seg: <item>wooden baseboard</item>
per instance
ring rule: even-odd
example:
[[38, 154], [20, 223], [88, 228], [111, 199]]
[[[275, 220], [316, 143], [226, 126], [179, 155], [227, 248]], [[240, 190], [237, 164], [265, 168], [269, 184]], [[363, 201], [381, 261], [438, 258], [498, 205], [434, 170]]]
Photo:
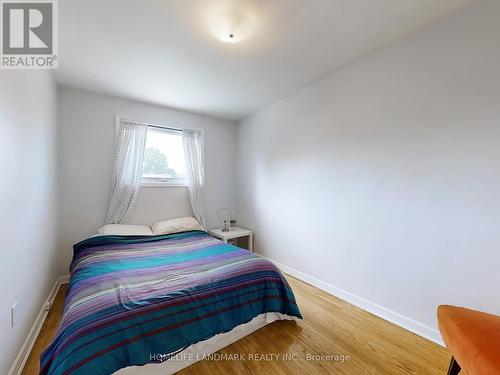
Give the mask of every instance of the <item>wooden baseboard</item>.
[[381, 318], [397, 325], [405, 329], [429, 340], [443, 347], [444, 343], [438, 330], [437, 330], [389, 309], [367, 300], [340, 288], [278, 262], [270, 259], [274, 263], [284, 272], [298, 279], [316, 287], [326, 292], [350, 303]]
[[69, 276], [61, 276], [55, 282], [44, 304], [42, 305], [33, 325], [30, 330], [21, 348], [8, 373], [8, 375], [20, 375], [30, 354], [31, 351], [49, 311], [56, 295], [61, 285], [69, 282]]

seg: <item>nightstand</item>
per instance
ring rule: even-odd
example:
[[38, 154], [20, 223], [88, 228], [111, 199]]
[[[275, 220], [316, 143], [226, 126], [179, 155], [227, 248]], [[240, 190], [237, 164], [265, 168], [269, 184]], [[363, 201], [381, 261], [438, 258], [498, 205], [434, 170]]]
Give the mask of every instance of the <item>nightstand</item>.
[[249, 230], [237, 227], [231, 227], [230, 231], [224, 232], [220, 229], [215, 229], [207, 231], [213, 236], [221, 240], [226, 243], [229, 241], [246, 237], [248, 246], [247, 249], [253, 253], [253, 232]]

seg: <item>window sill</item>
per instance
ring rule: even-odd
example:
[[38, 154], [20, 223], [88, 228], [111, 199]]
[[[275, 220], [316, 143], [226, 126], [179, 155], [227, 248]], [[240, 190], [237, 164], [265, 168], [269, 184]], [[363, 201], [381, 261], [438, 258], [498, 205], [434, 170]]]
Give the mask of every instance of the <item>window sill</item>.
[[141, 183], [140, 188], [144, 187], [148, 188], [153, 187], [168, 188], [172, 187], [173, 188], [186, 187], [188, 186], [184, 183], [176, 183], [160, 182], [154, 183], [156, 182], [150, 182], [146, 183]]

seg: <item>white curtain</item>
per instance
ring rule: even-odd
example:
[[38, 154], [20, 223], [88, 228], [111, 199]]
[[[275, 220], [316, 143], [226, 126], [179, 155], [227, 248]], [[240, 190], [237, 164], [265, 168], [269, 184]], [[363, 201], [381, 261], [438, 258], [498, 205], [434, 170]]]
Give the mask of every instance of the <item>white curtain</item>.
[[140, 186], [142, 174], [142, 165], [146, 140], [147, 125], [121, 120], [119, 134], [116, 147], [109, 202], [106, 217], [105, 224], [117, 224], [126, 223], [129, 216], [135, 205]]
[[204, 189], [205, 185], [204, 176], [204, 157], [203, 136], [200, 131], [187, 130], [183, 130], [182, 134], [186, 165], [186, 177], [192, 210], [194, 215], [204, 230], [207, 230], [207, 221], [205, 211]]

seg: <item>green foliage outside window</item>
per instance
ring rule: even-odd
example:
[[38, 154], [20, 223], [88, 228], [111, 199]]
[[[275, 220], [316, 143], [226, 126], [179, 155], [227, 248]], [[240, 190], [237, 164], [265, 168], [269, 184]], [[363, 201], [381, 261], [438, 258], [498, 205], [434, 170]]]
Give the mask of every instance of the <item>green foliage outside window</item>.
[[168, 163], [167, 158], [164, 154], [157, 149], [152, 147], [147, 147], [144, 152], [143, 167], [143, 175], [148, 176], [158, 176], [168, 178], [178, 178], [177, 174], [175, 170], [169, 167]]

